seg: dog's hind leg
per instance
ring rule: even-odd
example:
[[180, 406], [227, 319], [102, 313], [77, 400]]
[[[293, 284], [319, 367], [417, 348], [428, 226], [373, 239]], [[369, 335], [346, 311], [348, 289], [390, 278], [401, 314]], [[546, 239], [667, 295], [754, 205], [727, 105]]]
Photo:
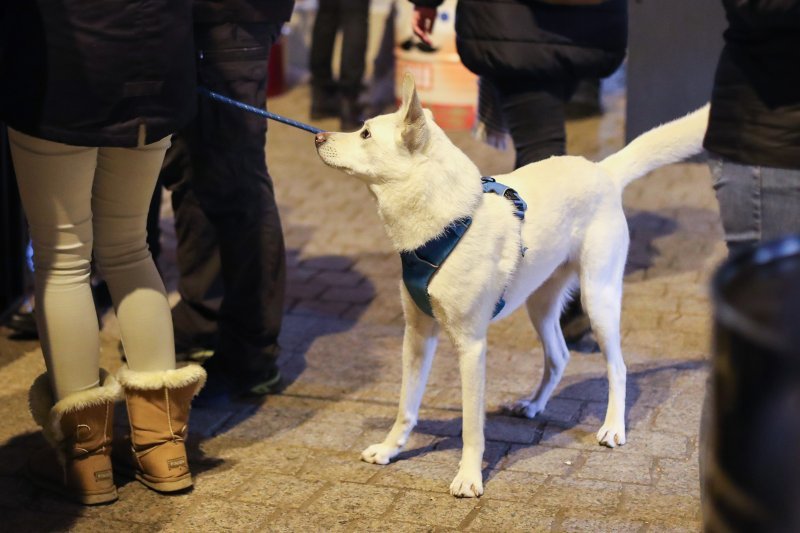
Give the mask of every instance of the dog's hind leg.
[[517, 416], [532, 418], [543, 411], [552, 394], [562, 377], [570, 356], [559, 323], [559, 316], [568, 297], [570, 288], [576, 283], [577, 279], [574, 265], [567, 263], [560, 266], [527, 300], [528, 314], [542, 342], [544, 354], [544, 366], [542, 379], [537, 391], [505, 407], [508, 412]]
[[607, 221], [595, 231], [588, 230], [581, 254], [581, 275], [582, 303], [588, 315], [595, 335], [606, 360], [609, 385], [609, 395], [605, 420], [597, 435], [599, 443], [612, 448], [626, 443], [625, 418], [626, 380], [627, 371], [622, 355], [620, 337], [620, 328], [622, 284], [629, 237], [626, 223], [620, 212], [620, 217], [612, 221]]
[[363, 461], [379, 464], [386, 464], [403, 449], [413, 428], [416, 424], [420, 406], [436, 346], [438, 328], [435, 320], [415, 308], [408, 308], [416, 305], [408, 299], [406, 306], [406, 324], [403, 343], [402, 364], [402, 380], [400, 400], [397, 417], [392, 428], [382, 443], [371, 445], [362, 452], [361, 457]]

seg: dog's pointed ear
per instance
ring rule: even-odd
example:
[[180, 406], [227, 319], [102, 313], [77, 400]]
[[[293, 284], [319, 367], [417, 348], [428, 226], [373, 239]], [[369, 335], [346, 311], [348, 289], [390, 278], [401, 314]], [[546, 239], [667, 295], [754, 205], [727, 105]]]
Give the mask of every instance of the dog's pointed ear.
[[401, 135], [403, 143], [409, 151], [413, 152], [419, 150], [427, 144], [429, 137], [429, 132], [424, 113], [418, 97], [413, 77], [410, 73], [406, 73], [403, 80], [402, 97], [402, 103], [399, 111], [401, 119]]

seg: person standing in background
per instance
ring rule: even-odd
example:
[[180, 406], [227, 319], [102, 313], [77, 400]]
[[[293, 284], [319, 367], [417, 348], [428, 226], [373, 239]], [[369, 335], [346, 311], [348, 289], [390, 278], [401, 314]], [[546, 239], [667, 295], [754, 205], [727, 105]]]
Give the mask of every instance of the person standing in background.
[[[565, 107], [581, 79], [601, 79], [613, 73], [624, 59], [627, 45], [627, 0], [471, 0], [457, 3], [455, 19], [457, 48], [464, 66], [481, 77], [481, 98], [497, 99], [498, 123], [510, 132], [516, 151], [515, 168], [550, 157], [566, 154]], [[580, 304], [580, 297], [576, 296], [562, 316], [561, 325], [566, 339], [569, 343], [580, 341], [590, 329], [589, 321]], [[429, 44], [436, 16], [436, 9], [444, 0], [411, 0], [416, 6], [412, 21], [415, 34]]]
[[[286, 268], [284, 240], [272, 182], [265, 161], [267, 119], [201, 96], [197, 102], [197, 118], [175, 135], [161, 173], [161, 181], [171, 192], [176, 227], [180, 301], [172, 310], [178, 353], [201, 354], [208, 374], [208, 383], [195, 400], [197, 405], [221, 403], [242, 395], [263, 395], [275, 389], [281, 378], [277, 363], [279, 351], [278, 339], [283, 317]], [[198, 85], [259, 108], [265, 108], [269, 53], [293, 9], [294, 0], [194, 0], [194, 41]]]
[[[331, 117], [340, 117], [342, 131], [353, 131], [361, 127], [362, 120], [358, 100], [362, 87], [362, 79], [364, 75], [369, 21], [369, 0], [319, 0], [317, 13], [313, 28], [310, 61], [312, 91], [311, 118], [316, 120]], [[340, 60], [340, 73], [338, 82], [333, 79], [332, 64], [335, 39], [340, 28], [342, 32], [342, 46]]]
[[713, 85], [709, 122], [703, 146], [711, 153], [710, 165], [727, 245], [731, 254], [753, 248], [760, 242], [777, 238], [790, 233], [800, 233], [800, 67], [800, 0], [778, 0], [770, 2], [745, 2], [734, 0], [723, 0], [729, 24], [724, 34], [725, 44], [720, 56]]

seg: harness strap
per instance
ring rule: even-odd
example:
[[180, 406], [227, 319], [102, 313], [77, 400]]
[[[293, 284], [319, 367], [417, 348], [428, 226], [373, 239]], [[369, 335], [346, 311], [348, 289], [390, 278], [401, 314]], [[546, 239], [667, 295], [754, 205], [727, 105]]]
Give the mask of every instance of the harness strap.
[[[420, 310], [430, 316], [434, 316], [428, 292], [428, 287], [433, 277], [471, 225], [473, 219], [468, 216], [451, 222], [445, 229], [442, 235], [427, 242], [415, 250], [400, 252], [404, 283], [411, 297]], [[515, 214], [520, 220], [524, 220], [524, 214], [527, 208], [526, 204], [514, 190], [496, 181], [490, 177], [481, 177], [484, 193], [494, 193], [504, 197], [513, 203], [516, 208]], [[501, 297], [495, 306], [493, 317], [497, 316], [505, 305], [505, 300]], [[521, 252], [524, 256], [524, 247]]]

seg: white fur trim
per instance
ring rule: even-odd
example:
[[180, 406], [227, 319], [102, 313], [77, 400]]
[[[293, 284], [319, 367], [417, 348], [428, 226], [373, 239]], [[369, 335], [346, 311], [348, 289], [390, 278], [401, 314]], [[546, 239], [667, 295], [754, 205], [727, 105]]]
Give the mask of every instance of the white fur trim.
[[206, 372], [201, 365], [190, 364], [177, 369], [161, 371], [145, 372], [132, 371], [126, 366], [121, 368], [117, 376], [118, 380], [123, 388], [139, 390], [158, 390], [163, 388], [172, 389], [181, 388], [193, 384], [197, 384], [195, 395], [199, 392], [206, 380]]
[[54, 399], [47, 374], [42, 374], [36, 378], [29, 392], [29, 407], [34, 420], [41, 426], [46, 440], [55, 447], [65, 439], [60, 424], [63, 415], [108, 402], [116, 402], [121, 396], [121, 387], [112, 375], [100, 368], [100, 386], [71, 394], [62, 399], [54, 404]]

